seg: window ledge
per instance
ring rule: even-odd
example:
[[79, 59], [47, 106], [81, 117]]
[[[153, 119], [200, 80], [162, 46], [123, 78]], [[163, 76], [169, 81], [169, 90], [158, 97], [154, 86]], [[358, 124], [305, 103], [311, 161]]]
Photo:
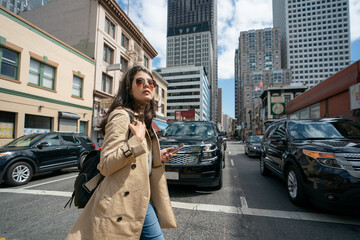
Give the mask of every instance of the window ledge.
[[14, 79], [4, 76], [0, 75], [0, 79], [12, 82], [19, 84], [21, 84], [21, 81], [19, 80]]
[[29, 83], [26, 85], [28, 86], [44, 90], [55, 93], [57, 93], [57, 91], [55, 90], [50, 89], [39, 86]]
[[73, 95], [70, 97], [80, 100], [84, 100], [84, 98]]

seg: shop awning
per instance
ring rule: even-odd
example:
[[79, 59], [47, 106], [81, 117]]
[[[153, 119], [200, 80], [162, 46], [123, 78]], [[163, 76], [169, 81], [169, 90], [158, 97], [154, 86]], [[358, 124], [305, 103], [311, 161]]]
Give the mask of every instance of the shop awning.
[[168, 124], [160, 121], [154, 120], [153, 119], [152, 126], [153, 127], [155, 131], [162, 131], [166, 128]]

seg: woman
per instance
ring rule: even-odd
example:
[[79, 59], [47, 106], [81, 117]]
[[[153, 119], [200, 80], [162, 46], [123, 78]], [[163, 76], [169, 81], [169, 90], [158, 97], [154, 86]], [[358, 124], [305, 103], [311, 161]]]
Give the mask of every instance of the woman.
[[[128, 70], [124, 76], [119, 89], [100, 127], [105, 134], [100, 161], [98, 168], [105, 177], [94, 193], [76, 222], [67, 238], [68, 240], [77, 239], [164, 239], [161, 228], [176, 228], [177, 224], [170, 200], [165, 176], [164, 163], [173, 155], [169, 152], [174, 148], [160, 149], [158, 139], [151, 126], [152, 119], [155, 115], [156, 108], [154, 100], [154, 94], [156, 83], [148, 70], [140, 66], [134, 66]], [[130, 114], [134, 118], [131, 124]]]

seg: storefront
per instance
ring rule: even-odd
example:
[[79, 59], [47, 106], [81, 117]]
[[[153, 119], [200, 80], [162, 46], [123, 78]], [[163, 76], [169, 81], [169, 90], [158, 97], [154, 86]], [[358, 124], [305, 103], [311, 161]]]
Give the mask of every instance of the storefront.
[[354, 104], [357, 96], [352, 94], [356, 92], [356, 86], [360, 80], [360, 60], [351, 65], [332, 76], [294, 99], [286, 104], [286, 113], [289, 119], [310, 119], [332, 117], [338, 117], [360, 121], [360, 116], [358, 107]]

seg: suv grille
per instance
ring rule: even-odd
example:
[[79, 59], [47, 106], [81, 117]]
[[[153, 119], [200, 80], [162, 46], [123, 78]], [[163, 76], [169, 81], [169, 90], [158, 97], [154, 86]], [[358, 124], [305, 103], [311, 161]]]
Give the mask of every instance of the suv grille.
[[343, 167], [353, 176], [357, 178], [360, 178], [360, 154], [354, 153], [338, 153], [340, 154], [336, 154], [336, 155], [341, 161]]
[[[167, 163], [166, 161], [166, 165], [190, 165], [197, 164], [201, 151], [201, 147], [199, 146], [185, 146], [184, 148], [180, 149], [176, 155], [171, 158]], [[163, 149], [169, 147], [176, 147], [174, 146], [162, 146], [159, 148]]]

